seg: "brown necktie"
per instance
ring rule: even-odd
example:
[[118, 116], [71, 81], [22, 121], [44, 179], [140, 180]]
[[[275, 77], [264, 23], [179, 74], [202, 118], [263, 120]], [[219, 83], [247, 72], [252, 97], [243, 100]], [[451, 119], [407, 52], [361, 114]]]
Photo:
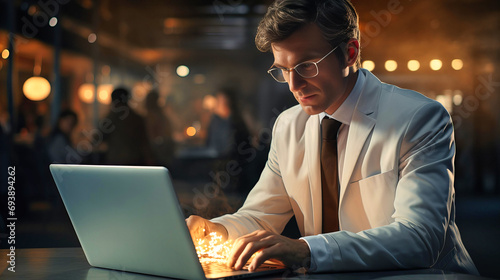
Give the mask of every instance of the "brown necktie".
[[322, 213], [323, 217], [322, 222], [322, 232], [327, 233], [337, 231], [339, 230], [338, 212], [339, 196], [338, 192], [339, 188], [337, 144], [337, 134], [340, 127], [341, 123], [333, 119], [326, 117], [321, 121], [322, 136], [321, 159], [321, 171], [322, 193]]

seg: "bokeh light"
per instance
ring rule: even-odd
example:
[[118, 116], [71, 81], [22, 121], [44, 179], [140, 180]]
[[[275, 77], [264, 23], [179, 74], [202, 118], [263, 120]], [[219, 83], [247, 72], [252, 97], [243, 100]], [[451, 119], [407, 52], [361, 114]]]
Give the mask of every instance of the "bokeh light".
[[99, 85], [97, 90], [98, 92], [98, 101], [103, 104], [110, 104], [111, 102], [111, 94], [113, 90], [113, 85], [109, 84], [101, 84], [103, 85]]
[[188, 67], [184, 65], [181, 65], [177, 67], [176, 71], [177, 75], [181, 77], [184, 77], [188, 76], [190, 71]]
[[442, 104], [445, 109], [450, 113], [452, 113], [453, 108], [452, 97], [449, 95], [441, 94], [443, 95], [437, 95], [435, 100]]
[[394, 71], [397, 69], [397, 65], [398, 66], [396, 61], [394, 60], [387, 60], [385, 63], [385, 69], [390, 72]]
[[460, 90], [454, 90], [453, 93], [453, 104], [457, 106], [461, 105], [463, 101], [463, 92]]
[[420, 64], [418, 60], [409, 60], [407, 66], [410, 71], [416, 71], [420, 68]]
[[215, 97], [212, 95], [207, 95], [203, 97], [203, 109], [211, 111], [215, 106], [217, 101]]
[[437, 71], [441, 69], [442, 67], [442, 61], [438, 59], [434, 59], [430, 61], [430, 68], [435, 71]]
[[196, 136], [196, 132], [197, 132], [195, 128], [191, 126], [186, 129], [186, 134], [190, 137], [194, 136], [195, 134]]
[[88, 42], [91, 43], [95, 43], [97, 39], [97, 35], [94, 33], [90, 33], [92, 34], [89, 34], [88, 38]]
[[28, 10], [28, 14], [31, 16], [33, 16], [38, 10], [39, 9], [35, 6], [37, 5], [31, 5]]
[[2, 52], [2, 57], [3, 59], [7, 59], [9, 57], [10, 53], [8, 49], [4, 49]]
[[452, 59], [451, 65], [454, 70], [461, 70], [463, 67], [463, 61], [460, 59], [454, 59], [453, 61]]
[[[91, 83], [85, 83], [80, 86], [78, 90], [78, 95], [81, 101], [90, 104], [94, 103], [94, 93], [95, 85]], [[97, 86], [97, 93], [98, 91], [97, 97], [98, 101], [102, 104], [110, 104], [111, 102], [111, 94], [113, 90], [113, 85], [111, 84], [102, 84]]]
[[85, 102], [86, 103], [93, 103], [94, 99], [94, 85], [90, 83], [85, 83], [80, 86], [78, 90], [78, 95], [81, 101]]
[[39, 101], [45, 99], [50, 94], [51, 88], [50, 84], [45, 78], [41, 77], [32, 77], [28, 79], [24, 82], [23, 88], [23, 92], [26, 97], [30, 100], [35, 101]]
[[59, 20], [55, 17], [52, 17], [49, 21], [49, 26], [54, 27], [57, 25], [58, 21]]
[[362, 64], [362, 68], [364, 68], [368, 70], [369, 71], [373, 71], [375, 67], [375, 63], [373, 61], [369, 60], [364, 60]]

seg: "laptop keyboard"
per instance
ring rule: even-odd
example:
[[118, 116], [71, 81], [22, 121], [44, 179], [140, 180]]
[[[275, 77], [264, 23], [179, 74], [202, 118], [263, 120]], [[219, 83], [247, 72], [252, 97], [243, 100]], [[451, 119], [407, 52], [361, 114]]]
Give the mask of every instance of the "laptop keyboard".
[[[200, 238], [195, 242], [195, 246], [198, 257], [204, 271], [206, 275], [219, 273], [232, 272], [234, 270], [227, 266], [226, 261], [231, 251], [232, 243], [231, 241], [222, 241], [222, 237], [215, 232], [212, 232], [204, 238]], [[259, 266], [259, 270], [264, 269], [270, 269], [283, 268], [268, 260]], [[255, 255], [255, 253], [243, 268], [243, 270], [247, 270], [248, 266]]]
[[[230, 268], [225, 263], [221, 262], [201, 262], [202, 267], [206, 275], [207, 274], [213, 274], [217, 273], [230, 272], [234, 270]], [[243, 268], [246, 269], [247, 265]]]
[[[212, 274], [217, 273], [230, 272], [234, 271], [233, 269], [229, 268], [225, 262], [219, 261], [202, 261], [201, 264], [205, 274]], [[280, 268], [280, 267], [271, 263], [264, 262], [264, 263], [259, 266], [259, 269], [273, 269]], [[243, 270], [247, 270], [248, 268], [249, 263], [247, 263], [243, 268]]]

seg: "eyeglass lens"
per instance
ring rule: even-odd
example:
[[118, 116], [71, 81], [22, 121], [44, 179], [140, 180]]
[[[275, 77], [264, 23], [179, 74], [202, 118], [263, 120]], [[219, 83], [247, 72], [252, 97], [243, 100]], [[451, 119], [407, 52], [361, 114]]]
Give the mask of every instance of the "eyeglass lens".
[[[318, 73], [318, 69], [316, 64], [312, 62], [305, 62], [297, 65], [294, 69], [298, 74], [304, 78], [310, 78], [315, 77]], [[286, 82], [287, 79], [289, 74], [288, 71], [289, 70], [277, 68], [270, 71], [271, 74], [277, 81], [282, 82]]]

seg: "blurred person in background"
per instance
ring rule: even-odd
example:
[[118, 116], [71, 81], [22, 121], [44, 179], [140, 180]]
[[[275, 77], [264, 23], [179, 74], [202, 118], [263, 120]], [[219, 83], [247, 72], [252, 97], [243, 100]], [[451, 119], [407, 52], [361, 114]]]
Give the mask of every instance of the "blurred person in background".
[[128, 89], [122, 88], [118, 88], [113, 91], [111, 96], [112, 100], [110, 107], [110, 111], [106, 117], [102, 122], [107, 124], [109, 131], [103, 132], [104, 154], [104, 163], [108, 164], [125, 165], [149, 165], [153, 164], [153, 159], [145, 121], [143, 117], [138, 114], [129, 106], [128, 102], [130, 98], [130, 93]]
[[240, 152], [242, 144], [247, 149], [251, 146], [250, 133], [241, 113], [238, 103], [236, 90], [229, 88], [221, 88], [215, 95], [215, 102], [213, 110], [213, 114], [210, 121], [207, 133], [206, 146], [210, 149], [215, 150], [217, 155], [218, 160], [214, 168], [217, 171], [226, 171], [228, 164], [235, 164], [237, 172], [230, 177], [228, 182], [215, 182], [222, 187], [225, 193], [232, 193], [246, 196], [249, 190], [252, 186], [248, 184], [247, 176], [251, 170], [247, 169], [248, 164], [247, 159], [249, 154], [244, 154]]
[[216, 101], [213, 110], [213, 114], [210, 121], [208, 129], [206, 143], [207, 147], [214, 149], [217, 153], [218, 157], [223, 158], [239, 158], [237, 147], [240, 143], [249, 141], [250, 134], [247, 126], [244, 120], [239, 107], [235, 90], [228, 88], [223, 88], [215, 94]]
[[68, 155], [76, 153], [74, 147], [72, 140], [72, 134], [74, 130], [78, 123], [78, 116], [74, 111], [70, 110], [65, 110], [60, 113], [58, 118], [56, 126], [53, 130], [49, 136], [47, 140], [47, 153], [49, 162], [54, 163], [69, 163]]
[[175, 148], [175, 143], [173, 139], [173, 129], [171, 121], [164, 112], [162, 107], [159, 104], [159, 95], [157, 91], [151, 91], [147, 96], [145, 101], [146, 111], [146, 125], [151, 148], [153, 155], [155, 165], [156, 164], [164, 166], [168, 168], [170, 167], [174, 156]]

